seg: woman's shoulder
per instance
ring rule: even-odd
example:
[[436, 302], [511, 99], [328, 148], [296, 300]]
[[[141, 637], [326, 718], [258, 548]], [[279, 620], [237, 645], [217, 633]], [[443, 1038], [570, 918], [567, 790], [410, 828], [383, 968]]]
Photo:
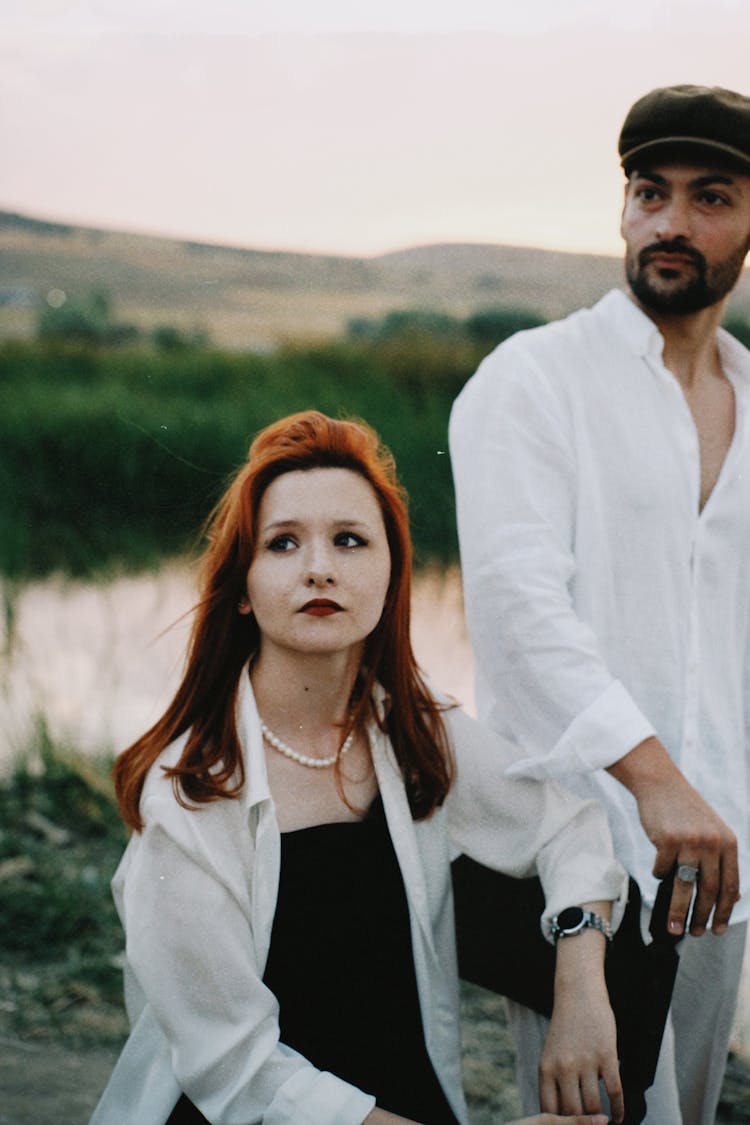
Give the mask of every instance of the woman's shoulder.
[[141, 812], [147, 827], [157, 821], [169, 830], [181, 824], [193, 827], [199, 832], [215, 830], [221, 832], [228, 823], [247, 819], [249, 806], [253, 803], [253, 793], [257, 787], [245, 768], [243, 778], [237, 778], [237, 788], [228, 795], [205, 801], [196, 801], [185, 794], [177, 779], [168, 772], [178, 765], [182, 756], [190, 733], [186, 731], [166, 747], [148, 770], [141, 795]]
[[444, 703], [443, 717], [451, 748], [455, 758], [458, 770], [477, 769], [490, 770], [494, 773], [503, 773], [516, 761], [522, 757], [521, 747], [474, 717], [456, 703], [450, 706], [448, 701], [438, 696], [438, 702]]
[[182, 755], [189, 733], [185, 732], [164, 748], [148, 769], [144, 781], [141, 797], [141, 805], [148, 801], [157, 800], [167, 800], [173, 792], [171, 780], [166, 771], [177, 765]]

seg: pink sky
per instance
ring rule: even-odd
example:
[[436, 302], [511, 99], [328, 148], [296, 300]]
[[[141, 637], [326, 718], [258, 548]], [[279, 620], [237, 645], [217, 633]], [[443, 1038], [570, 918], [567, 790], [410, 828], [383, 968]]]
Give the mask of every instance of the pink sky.
[[619, 254], [618, 218], [622, 186], [616, 153], [616, 135], [629, 104], [652, 86], [687, 81], [750, 89], [746, 58], [750, 32], [750, 5], [721, 0], [709, 6], [682, 2], [611, 4], [574, 0], [563, 18], [551, 0], [529, 0], [522, 5], [470, 0], [462, 4], [381, 3], [377, 17], [361, 5], [217, 0], [213, 3], [130, 0], [0, 0], [6, 31], [0, 46], [0, 208], [43, 217], [241, 245], [349, 253], [371, 253], [433, 241], [484, 241]]

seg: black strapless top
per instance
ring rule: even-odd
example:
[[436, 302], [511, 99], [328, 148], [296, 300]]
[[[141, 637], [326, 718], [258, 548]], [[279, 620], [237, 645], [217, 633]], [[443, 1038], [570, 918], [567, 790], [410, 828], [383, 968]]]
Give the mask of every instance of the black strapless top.
[[[282, 834], [280, 886], [264, 981], [280, 1002], [280, 1041], [294, 1048], [315, 1065], [374, 1095], [379, 1107], [428, 1125], [458, 1125], [426, 1052], [413, 960], [409, 914], [402, 878], [385, 819], [381, 798], [377, 797], [365, 820], [321, 825]], [[206, 1121], [183, 1094], [166, 1125], [197, 1125]]]

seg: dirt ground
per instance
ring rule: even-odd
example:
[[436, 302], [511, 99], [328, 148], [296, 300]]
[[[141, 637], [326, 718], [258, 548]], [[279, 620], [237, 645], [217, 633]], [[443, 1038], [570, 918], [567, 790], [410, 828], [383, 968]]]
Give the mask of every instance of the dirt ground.
[[[110, 1074], [118, 1053], [118, 1047], [87, 1047], [74, 1050], [63, 1047], [55, 1040], [36, 1043], [0, 1036], [0, 1125], [86, 1125]], [[518, 1116], [519, 1107], [513, 1076], [513, 1051], [500, 998], [466, 985], [462, 1000], [462, 1017], [464, 1040], [464, 1074], [472, 1125], [495, 1125]], [[737, 1125], [750, 1122], [750, 1061], [730, 1056], [722, 1098], [716, 1121], [718, 1125]]]
[[[0, 1125], [86, 1125], [111, 1072], [119, 1052], [116, 1040], [117, 1014], [124, 1034], [124, 1017], [96, 999], [92, 992], [85, 1001], [65, 1009], [68, 1021], [54, 1030], [40, 1008], [29, 1039], [0, 1033]], [[505, 1019], [504, 1002], [497, 996], [467, 985], [462, 992], [462, 1015], [465, 1055], [465, 1082], [474, 1125], [492, 1125], [519, 1116], [513, 1069], [513, 1049]], [[87, 1033], [87, 1046], [63, 1047], [66, 1035], [70, 1043], [84, 1029]], [[109, 1046], [90, 1041], [93, 1028], [108, 1034]]]
[[109, 1076], [118, 1053], [116, 1049], [91, 1049], [71, 1051], [54, 1044], [33, 1044], [0, 1037], [0, 1125], [85, 1125]]

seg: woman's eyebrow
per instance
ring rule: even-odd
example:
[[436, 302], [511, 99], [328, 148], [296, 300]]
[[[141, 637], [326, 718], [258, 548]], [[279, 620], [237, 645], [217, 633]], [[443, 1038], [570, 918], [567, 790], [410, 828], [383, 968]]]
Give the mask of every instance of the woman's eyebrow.
[[[287, 529], [293, 529], [303, 525], [305, 521], [294, 517], [278, 519], [262, 525], [262, 531], [270, 531], [282, 528]], [[368, 521], [358, 518], [343, 516], [337, 516], [331, 522], [332, 525], [338, 527], [355, 527], [364, 528], [369, 526]]]

